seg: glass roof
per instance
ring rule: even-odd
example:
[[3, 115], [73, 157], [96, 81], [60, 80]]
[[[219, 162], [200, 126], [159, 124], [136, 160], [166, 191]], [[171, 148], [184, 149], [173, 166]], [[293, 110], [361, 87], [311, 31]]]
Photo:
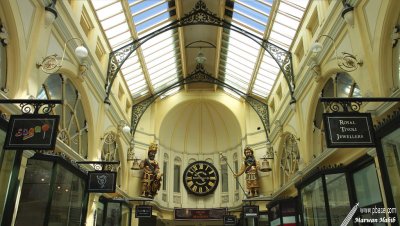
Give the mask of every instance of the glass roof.
[[[183, 76], [182, 67], [181, 51], [179, 47], [179, 37], [177, 29], [168, 30], [148, 40], [146, 36], [177, 19], [176, 18], [175, 0], [90, 0], [110, 46], [113, 51], [118, 49], [135, 40], [144, 40], [122, 65], [120, 73], [124, 78], [133, 98], [155, 93], [175, 83]], [[227, 84], [246, 94], [256, 95], [262, 98], [267, 98], [280, 71], [279, 67], [269, 54], [257, 43], [243, 35], [231, 30], [224, 29], [221, 41], [219, 77]], [[226, 0], [225, 11], [225, 18], [229, 17], [232, 24], [243, 29], [284, 49], [289, 50], [309, 0]], [[164, 93], [163, 97], [179, 92], [182, 87], [177, 87]]]

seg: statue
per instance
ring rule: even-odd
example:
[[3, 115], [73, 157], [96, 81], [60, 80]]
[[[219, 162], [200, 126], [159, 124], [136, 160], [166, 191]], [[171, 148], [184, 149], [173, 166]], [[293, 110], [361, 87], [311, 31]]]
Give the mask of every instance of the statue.
[[259, 189], [258, 174], [257, 174], [260, 167], [259, 163], [254, 157], [254, 153], [252, 149], [253, 148], [247, 147], [244, 149], [245, 159], [242, 165], [237, 174], [234, 173], [234, 177], [236, 178], [244, 173], [246, 173], [246, 179], [247, 197], [256, 197], [259, 195], [258, 190]]
[[140, 169], [143, 169], [142, 186], [142, 192], [141, 196], [144, 197], [153, 198], [157, 193], [161, 186], [162, 174], [160, 171], [160, 168], [158, 162], [154, 159], [158, 149], [157, 144], [153, 143], [151, 143], [148, 150], [148, 158], [146, 159], [141, 161], [139, 165]]

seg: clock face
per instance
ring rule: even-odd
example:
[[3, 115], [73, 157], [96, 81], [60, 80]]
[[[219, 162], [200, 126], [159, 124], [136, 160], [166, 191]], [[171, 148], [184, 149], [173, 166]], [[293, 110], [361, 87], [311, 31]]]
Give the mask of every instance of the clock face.
[[183, 182], [185, 187], [189, 193], [196, 195], [206, 195], [211, 193], [215, 190], [217, 186], [219, 181], [219, 177], [217, 169], [210, 163], [205, 161], [197, 161], [190, 164], [185, 170], [183, 176]]

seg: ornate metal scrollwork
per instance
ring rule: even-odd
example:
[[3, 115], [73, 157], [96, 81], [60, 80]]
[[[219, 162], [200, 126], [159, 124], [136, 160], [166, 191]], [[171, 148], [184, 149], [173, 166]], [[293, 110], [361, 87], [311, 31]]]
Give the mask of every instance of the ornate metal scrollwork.
[[119, 167], [113, 167], [113, 165], [119, 165], [120, 163], [120, 161], [77, 161], [76, 164], [91, 164], [95, 171], [104, 171], [104, 170], [117, 168]]
[[219, 85], [223, 87], [227, 88], [238, 94], [248, 102], [250, 106], [254, 109], [259, 116], [263, 124], [266, 134], [269, 130], [269, 118], [268, 105], [262, 102], [257, 99], [246, 94], [227, 84], [220, 80], [215, 78], [204, 69], [203, 65], [198, 64], [195, 71], [191, 73], [188, 77], [182, 79], [177, 82], [153, 95], [142, 101], [132, 107], [132, 120], [131, 124], [133, 129], [133, 133], [132, 136], [134, 136], [137, 126], [141, 117], [149, 106], [160, 96], [173, 88], [183, 84], [196, 83], [209, 83]]
[[362, 102], [360, 101], [331, 101], [333, 102], [328, 102], [328, 109], [332, 112], [341, 112], [339, 111], [348, 112], [350, 111], [355, 112], [359, 112], [360, 108], [361, 108]]
[[222, 19], [218, 18], [216, 14], [213, 13], [209, 10], [204, 2], [200, 0], [196, 3], [194, 8], [180, 20], [178, 20], [178, 25], [181, 26], [197, 24], [208, 24], [216, 26], [222, 26], [224, 23]]

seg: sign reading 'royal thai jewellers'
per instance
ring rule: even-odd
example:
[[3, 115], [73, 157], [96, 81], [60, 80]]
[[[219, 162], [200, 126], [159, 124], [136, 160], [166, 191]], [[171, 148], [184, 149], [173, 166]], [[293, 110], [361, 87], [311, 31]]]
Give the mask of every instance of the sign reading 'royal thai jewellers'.
[[8, 128], [4, 145], [4, 149], [10, 149], [15, 150], [19, 149], [38, 150], [53, 150], [56, 142], [57, 130], [59, 119], [59, 115], [44, 115], [25, 114], [21, 115], [11, 115], [8, 125]]
[[374, 131], [370, 113], [345, 113], [327, 113], [323, 114], [325, 132], [327, 147], [331, 148], [362, 147], [371, 147], [375, 146]]

